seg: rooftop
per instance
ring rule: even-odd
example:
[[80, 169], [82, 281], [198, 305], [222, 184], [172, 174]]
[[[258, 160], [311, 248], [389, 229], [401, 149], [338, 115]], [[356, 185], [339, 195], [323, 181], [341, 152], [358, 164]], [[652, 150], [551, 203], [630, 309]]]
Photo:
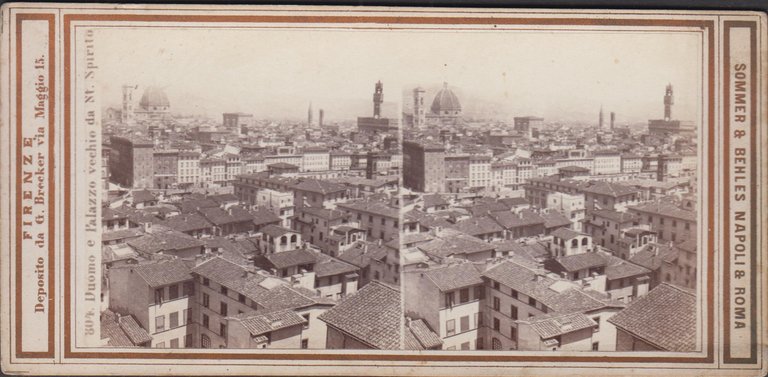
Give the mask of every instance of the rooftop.
[[397, 289], [376, 281], [371, 281], [354, 295], [347, 297], [334, 307], [318, 317], [329, 325], [347, 334], [366, 345], [374, 349], [400, 349], [401, 323], [402, 316], [401, 307], [401, 294]]
[[424, 271], [423, 274], [435, 284], [441, 292], [445, 292], [476, 285], [484, 283], [483, 282], [479, 267], [472, 263], [462, 263], [454, 265], [441, 266]]
[[696, 314], [696, 297], [692, 291], [665, 283], [651, 290], [648, 294], [633, 301], [624, 309], [608, 320], [618, 328], [662, 350], [676, 352], [690, 352], [696, 350], [697, 319]]

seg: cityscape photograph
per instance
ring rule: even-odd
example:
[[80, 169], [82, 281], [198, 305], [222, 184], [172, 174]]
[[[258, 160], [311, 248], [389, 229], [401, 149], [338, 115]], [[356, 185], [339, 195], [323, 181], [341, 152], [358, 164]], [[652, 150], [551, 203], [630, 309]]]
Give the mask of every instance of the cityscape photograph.
[[648, 351], [688, 352], [697, 351], [698, 219], [698, 137], [701, 127], [701, 50], [696, 38], [671, 35], [488, 32], [480, 44], [472, 33], [382, 31], [180, 30], [97, 30], [97, 50], [137, 44], [135, 54], [106, 54], [101, 63], [102, 267], [100, 332], [102, 346], [123, 348], [452, 350], [459, 351]]

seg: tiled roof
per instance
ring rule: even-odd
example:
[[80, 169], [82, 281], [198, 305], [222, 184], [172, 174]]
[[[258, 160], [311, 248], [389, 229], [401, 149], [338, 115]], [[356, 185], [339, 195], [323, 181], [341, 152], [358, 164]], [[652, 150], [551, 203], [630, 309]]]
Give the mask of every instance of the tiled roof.
[[200, 215], [195, 213], [188, 213], [171, 217], [160, 223], [172, 229], [182, 232], [194, 231], [198, 230], [209, 229], [213, 227], [213, 224]]
[[501, 226], [488, 216], [483, 216], [481, 217], [473, 217], [457, 222], [453, 227], [454, 229], [473, 236], [478, 236], [493, 233], [502, 233], [504, 230]]
[[582, 188], [582, 192], [614, 197], [614, 198], [638, 193], [641, 191], [633, 187], [611, 182], [595, 181], [590, 181], [589, 184]]
[[663, 283], [652, 290], [648, 294], [633, 301], [624, 309], [608, 320], [617, 327], [650, 344], [663, 350], [677, 352], [688, 352], [696, 350], [696, 330], [697, 326], [696, 313], [696, 297], [692, 292], [666, 283]]
[[260, 226], [266, 224], [280, 223], [282, 220], [281, 218], [269, 210], [265, 208], [261, 207], [257, 207], [250, 211], [253, 222], [256, 226]]
[[647, 213], [685, 220], [686, 221], [696, 222], [697, 216], [695, 211], [688, 210], [679, 208], [666, 202], [655, 202], [634, 206], [630, 206], [629, 209], [635, 211], [643, 213]]
[[425, 321], [421, 319], [413, 320], [408, 323], [407, 327], [409, 331], [406, 333], [411, 333], [421, 348], [415, 348], [418, 349], [429, 349], [441, 346], [443, 342], [437, 334], [429, 327]]
[[404, 349], [409, 350], [421, 350], [425, 349], [418, 341], [410, 328], [406, 328], [404, 333], [403, 344]]
[[240, 209], [240, 211], [235, 210], [239, 207], [231, 207], [229, 211], [223, 209], [218, 207], [210, 207], [208, 208], [200, 208], [198, 211], [209, 221], [215, 225], [219, 226], [227, 224], [251, 221], [253, 220], [252, 216], [247, 211]]
[[550, 233], [552, 234], [550, 235], [560, 238], [564, 240], [569, 240], [576, 237], [580, 236], [584, 236], [584, 234], [570, 229], [568, 228], [559, 228]]
[[468, 255], [493, 250], [493, 246], [475, 237], [454, 231], [455, 233], [441, 236], [438, 238], [415, 246], [424, 252], [442, 257], [448, 257], [454, 255]]
[[538, 274], [531, 269], [512, 262], [507, 261], [492, 267], [485, 271], [482, 275], [487, 277], [547, 304], [552, 302], [558, 295], [556, 291], [548, 289], [556, 281], [542, 274]]
[[595, 252], [588, 252], [560, 257], [556, 258], [556, 260], [566, 271], [571, 272], [592, 268], [606, 266], [607, 262], [605, 258], [602, 255]]
[[188, 249], [202, 247], [202, 242], [186, 234], [176, 231], [171, 230], [169, 231], [163, 231], [155, 233], [149, 233], [127, 241], [126, 243], [138, 251], [147, 254], [154, 254], [164, 252], [171, 252]]
[[381, 260], [388, 255], [389, 251], [387, 246], [381, 245], [374, 243], [363, 241], [357, 241], [354, 246], [347, 249], [337, 256], [338, 259], [353, 265], [361, 269], [370, 265], [371, 260]]
[[642, 248], [641, 250], [636, 252], [629, 260], [630, 262], [648, 269], [654, 271], [658, 270], [662, 265], [663, 262], [672, 256], [677, 256], [677, 251], [674, 247], [670, 247], [669, 245], [654, 243], [649, 243]]
[[285, 251], [264, 256], [275, 268], [280, 269], [295, 266], [316, 263], [317, 259], [314, 253], [308, 250], [298, 249], [297, 250]]
[[440, 206], [444, 206], [449, 204], [441, 195], [435, 194], [429, 194], [423, 196], [424, 207], [427, 208], [435, 207]]
[[114, 267], [117, 268], [132, 268], [149, 286], [153, 288], [181, 282], [192, 279], [190, 274], [190, 270], [181, 259], [175, 258], [174, 259], [159, 261], [148, 263], [124, 267]]
[[346, 187], [343, 185], [330, 182], [322, 180], [312, 179], [303, 179], [297, 183], [292, 186], [293, 189], [298, 190], [311, 192], [318, 193], [323, 195], [333, 193], [346, 191]]
[[107, 339], [107, 346], [112, 347], [137, 347], [126, 334], [117, 321], [117, 315], [109, 310], [102, 312], [100, 323], [100, 334], [101, 340]]
[[597, 323], [582, 313], [569, 313], [569, 314], [550, 316], [543, 318], [536, 318], [536, 320], [532, 321], [531, 326], [536, 333], [543, 339], [548, 339], [560, 335], [566, 334], [587, 328], [595, 327]]
[[196, 212], [200, 209], [205, 208], [214, 208], [219, 206], [217, 202], [207, 198], [202, 199], [188, 199], [177, 203], [182, 213], [192, 213]]
[[288, 309], [268, 312], [253, 312], [241, 314], [231, 317], [238, 321], [249, 331], [252, 336], [260, 335], [281, 329], [305, 324], [306, 320], [301, 316], [292, 310]]
[[130, 228], [124, 229], [102, 232], [102, 242], [108, 241], [121, 240], [131, 238], [135, 238], [141, 236], [143, 233], [140, 228]]
[[399, 290], [376, 281], [372, 281], [355, 294], [344, 299], [333, 308], [318, 317], [324, 322], [374, 349], [400, 349], [401, 321], [402, 317], [401, 304], [401, 295]]
[[606, 275], [606, 279], [610, 281], [620, 279], [647, 274], [651, 272], [649, 269], [624, 260], [609, 254], [603, 254], [603, 256], [606, 260], [608, 264], [605, 270]]
[[520, 210], [517, 214], [512, 212], [494, 212], [489, 215], [494, 219], [503, 227], [507, 229], [512, 229], [520, 227], [542, 224], [542, 225], [546, 222], [541, 216], [534, 212], [529, 210]]
[[562, 214], [556, 211], [551, 211], [551, 212], [539, 215], [544, 219], [544, 227], [547, 229], [562, 227], [569, 227], [571, 224], [570, 220]]
[[298, 233], [292, 230], [281, 226], [275, 225], [269, 224], [271, 225], [267, 225], [261, 229], [261, 232], [274, 238], [277, 238], [290, 233]]
[[527, 199], [526, 199], [522, 197], [517, 197], [519, 198], [504, 198], [497, 200], [500, 202], [507, 206], [507, 207], [512, 208], [525, 205], [529, 205], [530, 204]]
[[440, 290], [444, 292], [475, 285], [482, 284], [483, 282], [480, 272], [476, 266], [472, 263], [461, 263], [461, 264], [442, 266], [425, 271], [424, 275], [432, 281]]
[[129, 216], [122, 211], [108, 207], [104, 207], [102, 210], [102, 221], [121, 219], [127, 218]]
[[136, 321], [132, 315], [121, 316], [118, 320], [118, 323], [120, 327], [131, 341], [133, 344], [138, 345], [152, 340], [152, 338], [144, 328]]
[[358, 267], [343, 261], [321, 253], [316, 254], [318, 261], [314, 268], [315, 273], [318, 278], [323, 277], [357, 272], [359, 269]]
[[239, 200], [234, 194], [228, 193], [229, 194], [224, 194], [212, 195], [208, 196], [208, 198], [218, 203], [218, 204], [222, 204], [230, 202], [238, 202]]
[[147, 190], [138, 190], [132, 192], [133, 199], [133, 203], [143, 203], [152, 201], [156, 200], [155, 196], [150, 192]]

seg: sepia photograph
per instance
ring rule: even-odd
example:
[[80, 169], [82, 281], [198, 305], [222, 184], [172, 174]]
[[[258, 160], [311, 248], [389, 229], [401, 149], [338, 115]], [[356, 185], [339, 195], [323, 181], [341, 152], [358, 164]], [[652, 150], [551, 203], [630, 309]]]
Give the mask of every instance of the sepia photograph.
[[[104, 30], [93, 31], [94, 49], [103, 57], [99, 62], [99, 90], [102, 100], [102, 161], [103, 169], [101, 338], [105, 347], [189, 348], [401, 349], [401, 315], [398, 190], [402, 163], [399, 134], [399, 96], [391, 89], [396, 49], [368, 44], [375, 37], [339, 32], [319, 32], [239, 30]], [[130, 57], [117, 52], [132, 44]], [[339, 37], [349, 42], [338, 46]]]
[[594, 374], [762, 375], [765, 371], [764, 273], [768, 182], [765, 160], [766, 64], [765, 14], [747, 11], [509, 9], [340, 6], [89, 5], [16, 3], [0, 7], [0, 256], [0, 365], [4, 374], [328, 375], [479, 376]]
[[429, 328], [431, 336], [408, 345], [412, 349], [521, 351], [657, 351], [688, 352], [697, 350], [697, 157], [701, 88], [700, 45], [697, 36], [625, 33], [510, 33], [497, 36], [497, 43], [477, 47], [452, 35], [454, 48], [468, 53], [444, 57], [435, 52], [434, 61], [458, 68], [444, 70], [447, 82], [423, 81], [403, 89], [403, 223], [413, 224], [402, 235], [404, 311], [409, 326]]

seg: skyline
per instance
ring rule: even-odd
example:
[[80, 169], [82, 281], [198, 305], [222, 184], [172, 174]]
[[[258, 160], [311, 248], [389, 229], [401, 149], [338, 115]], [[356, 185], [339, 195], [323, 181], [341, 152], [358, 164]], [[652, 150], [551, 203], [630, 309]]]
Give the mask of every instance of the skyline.
[[[664, 88], [669, 82], [675, 86], [675, 119], [698, 120], [701, 113], [701, 65], [699, 36], [692, 33], [662, 33], [650, 34], [606, 32], [581, 32], [577, 33], [488, 31], [484, 37], [487, 43], [477, 44], [477, 32], [395, 31], [315, 31], [311, 33], [291, 30], [194, 30], [96, 29], [95, 37], [103, 106], [119, 105], [121, 85], [128, 84], [165, 87], [173, 112], [206, 115], [215, 119], [223, 112], [248, 112], [260, 118], [304, 119], [309, 101], [315, 109], [324, 108], [329, 122], [369, 114], [374, 82], [383, 81], [385, 101], [400, 103], [402, 90], [413, 85], [432, 86], [448, 82], [451, 87], [460, 89], [460, 99], [469, 114], [473, 108], [494, 108], [499, 117], [534, 115], [554, 121], [596, 122], [600, 105], [608, 112], [615, 111], [619, 122], [635, 123], [662, 117]], [[114, 46], [131, 53], [110, 53]], [[206, 76], [211, 80], [193, 80], [189, 78]], [[194, 65], [177, 63], [192, 61]], [[307, 53], [316, 57], [308, 60]]]

